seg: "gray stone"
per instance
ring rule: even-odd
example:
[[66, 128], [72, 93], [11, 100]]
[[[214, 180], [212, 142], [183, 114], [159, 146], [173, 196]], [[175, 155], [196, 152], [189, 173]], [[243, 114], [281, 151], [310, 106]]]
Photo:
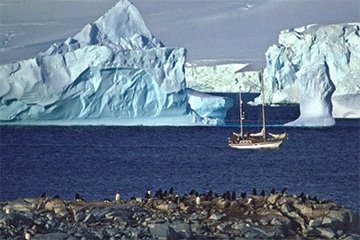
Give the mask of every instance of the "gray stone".
[[77, 222], [82, 222], [85, 218], [87, 215], [86, 216], [85, 212], [79, 212], [75, 215], [74, 220]]
[[260, 224], [262, 224], [264, 226], [268, 225], [269, 223], [268, 219], [266, 219], [264, 218], [260, 220]]
[[266, 238], [266, 232], [258, 228], [248, 228], [248, 231], [247, 231], [243, 234], [245, 238], [256, 239], [262, 239]]
[[352, 234], [344, 238], [341, 239], [343, 240], [360, 240], [360, 235], [358, 234]]
[[65, 240], [76, 240], [78, 239], [73, 236], [70, 236]]
[[237, 222], [231, 225], [231, 227], [232, 229], [237, 230], [241, 230], [246, 227], [245, 223], [239, 223]]
[[324, 237], [329, 239], [333, 239], [334, 238], [336, 234], [334, 232], [331, 228], [326, 228], [320, 227], [316, 229], [319, 231], [320, 231], [320, 235]]
[[273, 194], [269, 196], [266, 201], [267, 203], [272, 205], [275, 204], [278, 199], [280, 199], [281, 196], [278, 194]]
[[190, 216], [190, 220], [197, 220], [199, 218], [196, 212], [195, 212]]
[[271, 225], [281, 226], [284, 224], [282, 222], [275, 217], [275, 219], [274, 217], [271, 221]]
[[167, 237], [169, 233], [169, 223], [165, 223], [163, 224], [154, 224], [154, 226], [150, 228], [150, 231], [154, 238], [157, 239], [167, 239]]
[[284, 239], [285, 237], [285, 235], [282, 227], [278, 226], [280, 227], [277, 227], [271, 231], [267, 233], [266, 232], [266, 237], [274, 239]]
[[190, 225], [186, 223], [181, 223], [175, 223], [171, 224], [171, 229], [172, 227], [174, 231], [183, 238], [189, 239], [192, 238], [193, 235], [192, 230]]
[[292, 209], [291, 208], [287, 203], [283, 203], [285, 204], [282, 204], [280, 209], [282, 213], [287, 213], [291, 212]]
[[321, 219], [311, 219], [309, 222], [309, 226], [315, 228], [313, 227], [318, 227], [322, 225], [323, 220]]
[[85, 217], [85, 218], [83, 222], [89, 224], [91, 224], [96, 222], [99, 220], [91, 213], [89, 214]]
[[225, 216], [225, 215], [217, 213], [214, 213], [208, 218], [212, 220], [218, 221], [224, 218]]
[[30, 239], [32, 240], [64, 240], [69, 238], [69, 235], [66, 233], [58, 232], [54, 232], [56, 233], [39, 234], [37, 234]]

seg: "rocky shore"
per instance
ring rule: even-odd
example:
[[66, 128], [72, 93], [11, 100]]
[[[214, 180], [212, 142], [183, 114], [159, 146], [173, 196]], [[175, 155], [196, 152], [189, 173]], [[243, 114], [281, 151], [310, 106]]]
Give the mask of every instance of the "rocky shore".
[[298, 196], [287, 194], [285, 189], [280, 194], [274, 191], [269, 195], [265, 195], [264, 190], [258, 195], [255, 188], [252, 194], [243, 193], [238, 198], [235, 192], [227, 192], [220, 196], [211, 192], [200, 194], [193, 190], [189, 193], [182, 196], [174, 194], [172, 187], [169, 192], [159, 189], [154, 196], [149, 192], [142, 198], [135, 198], [125, 201], [121, 200], [120, 194], [116, 194], [115, 199], [102, 202], [87, 202], [77, 194], [75, 200], [71, 201], [63, 200], [58, 197], [49, 198], [44, 195], [39, 198], [32, 198], [18, 199], [14, 201], [0, 203], [0, 239], [49, 239], [53, 240], [62, 239], [72, 240], [79, 239], [341, 239], [345, 240], [360, 239], [359, 215], [332, 202], [316, 199], [302, 193]]

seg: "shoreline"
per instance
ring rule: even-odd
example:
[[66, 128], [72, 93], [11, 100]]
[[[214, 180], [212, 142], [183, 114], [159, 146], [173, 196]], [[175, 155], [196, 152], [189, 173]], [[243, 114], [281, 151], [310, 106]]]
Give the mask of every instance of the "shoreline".
[[153, 197], [150, 192], [143, 198], [134, 198], [124, 201], [120, 199], [120, 194], [116, 194], [115, 199], [101, 202], [88, 202], [77, 195], [75, 200], [63, 200], [58, 197], [49, 198], [44, 195], [39, 198], [20, 198], [14, 201], [0, 202], [0, 238], [11, 239], [133, 239], [319, 239], [360, 239], [359, 214], [336, 204], [330, 201], [313, 198], [302, 193], [300, 196], [287, 194], [285, 189], [280, 193], [273, 192], [267, 196], [264, 192], [257, 194], [255, 188], [252, 194], [242, 193], [239, 197], [233, 192], [227, 192], [220, 196], [211, 192], [200, 194], [193, 190], [189, 193], [182, 196], [173, 193], [173, 189], [163, 192], [160, 188]]

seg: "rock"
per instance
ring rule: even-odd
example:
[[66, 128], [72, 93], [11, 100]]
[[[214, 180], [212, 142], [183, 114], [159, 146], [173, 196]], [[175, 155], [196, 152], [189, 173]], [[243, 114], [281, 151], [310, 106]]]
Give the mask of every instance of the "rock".
[[261, 219], [260, 221], [260, 225], [261, 224], [264, 226], [268, 225], [269, 223], [268, 219]]
[[32, 240], [59, 240], [68, 239], [69, 235], [66, 233], [58, 232], [54, 232], [56, 233], [39, 234], [37, 234], [30, 239]]
[[193, 237], [192, 230], [190, 225], [186, 223], [181, 223], [182, 222], [178, 223], [173, 223], [171, 226], [176, 233], [181, 236], [181, 240], [183, 238], [188, 239], [192, 239]]
[[[5, 206], [4, 205], [3, 209], [5, 212], [14, 211], [18, 211], [22, 212], [27, 211], [31, 211], [35, 209], [35, 206], [36, 200], [32, 199], [18, 199], [14, 201], [9, 203]], [[10, 210], [7, 210], [8, 209]]]
[[240, 230], [244, 228], [245, 227], [247, 226], [243, 223], [235, 223], [231, 225], [231, 228], [235, 230]]
[[283, 204], [282, 204], [280, 209], [282, 213], [288, 213], [292, 210], [290, 206], [288, 205], [290, 204], [285, 203]]
[[218, 221], [224, 218], [225, 216], [225, 215], [217, 213], [214, 213], [208, 218], [212, 220]]
[[311, 206], [305, 204], [295, 203], [294, 202], [293, 206], [295, 209], [303, 215], [310, 218], [312, 216], [313, 210], [311, 207]]
[[191, 220], [197, 220], [199, 218], [197, 213], [195, 211], [190, 217]]
[[267, 233], [266, 232], [266, 236], [267, 238], [276, 239], [285, 239], [285, 235], [283, 230], [282, 227], [276, 227], [276, 228]]
[[91, 224], [94, 223], [95, 223], [99, 220], [91, 213], [87, 215], [84, 220], [83, 223]]
[[152, 235], [155, 239], [167, 239], [169, 232], [169, 223], [166, 223], [162, 224], [155, 224], [152, 228], [151, 226], [150, 231]]
[[230, 207], [230, 202], [226, 200], [220, 199], [221, 200], [217, 201], [217, 206], [222, 209]]
[[80, 222], [84, 220], [86, 216], [85, 212], [78, 212], [74, 217], [75, 222]]
[[280, 200], [280, 195], [278, 194], [273, 194], [271, 195], [267, 198], [266, 203], [274, 205], [279, 198]]
[[52, 199], [48, 201], [47, 200], [44, 206], [44, 209], [48, 211], [52, 211], [56, 214], [61, 215], [59, 216], [64, 216], [68, 214], [68, 211], [66, 207], [64, 202], [62, 200], [58, 199]]
[[321, 227], [317, 228], [311, 228], [310, 226], [308, 233], [307, 231], [307, 236], [309, 237], [313, 237], [317, 238], [321, 237], [322, 238], [333, 239], [336, 235], [332, 229], [330, 228], [325, 228]]
[[324, 220], [323, 225], [330, 226], [334, 231], [342, 229], [346, 231], [353, 232], [359, 232], [360, 230], [359, 218], [359, 214], [355, 214], [345, 209], [340, 209], [338, 210], [332, 210], [327, 214], [327, 218], [324, 218]]
[[266, 237], [266, 232], [263, 230], [259, 228], [252, 227], [248, 227], [246, 232], [243, 234], [245, 238], [252, 239], [265, 239]]
[[309, 227], [312, 227], [313, 228], [321, 226], [323, 221], [322, 219], [311, 219], [309, 222]]

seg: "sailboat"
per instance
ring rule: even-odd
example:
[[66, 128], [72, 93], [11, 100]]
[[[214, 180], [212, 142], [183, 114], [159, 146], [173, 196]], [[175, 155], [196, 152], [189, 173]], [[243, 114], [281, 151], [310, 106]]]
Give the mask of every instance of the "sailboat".
[[268, 133], [269, 137], [267, 135], [265, 121], [264, 95], [263, 76], [263, 69], [259, 73], [259, 78], [261, 83], [262, 103], [262, 130], [258, 133], [243, 132], [243, 125], [244, 115], [242, 110], [241, 87], [239, 92], [240, 106], [240, 133], [233, 133], [232, 137], [228, 139], [228, 146], [232, 148], [239, 149], [257, 149], [274, 148], [278, 148], [287, 137], [287, 133], [276, 134]]

